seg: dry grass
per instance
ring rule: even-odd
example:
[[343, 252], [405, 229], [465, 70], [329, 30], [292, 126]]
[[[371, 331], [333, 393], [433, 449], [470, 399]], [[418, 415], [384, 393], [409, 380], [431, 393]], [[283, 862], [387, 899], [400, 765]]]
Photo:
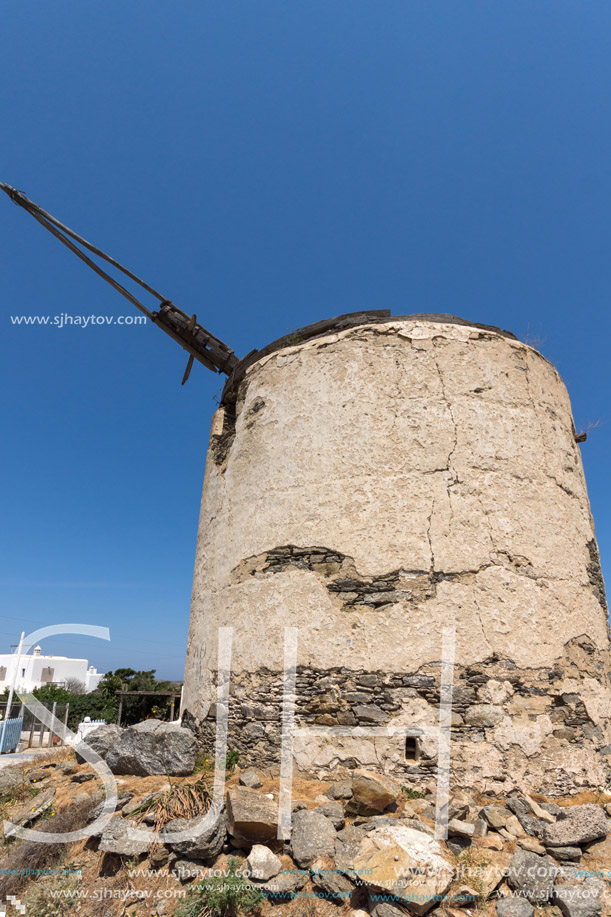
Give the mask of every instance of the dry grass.
[[[0, 900], [5, 900], [8, 895], [16, 895], [28, 883], [32, 870], [42, 870], [60, 863], [66, 851], [66, 845], [62, 843], [44, 843], [15, 839], [7, 849], [7, 852], [0, 861]], [[37, 830], [46, 833], [70, 832], [84, 827], [90, 819], [92, 808], [92, 801], [86, 800], [80, 803], [73, 804], [46, 822], [37, 826]]]
[[143, 805], [133, 813], [139, 823], [151, 812], [155, 813], [154, 831], [158, 832], [170, 821], [176, 818], [192, 819], [206, 812], [209, 808], [212, 796], [208, 784], [207, 776], [201, 776], [193, 783], [171, 784], [169, 789], [160, 796]]

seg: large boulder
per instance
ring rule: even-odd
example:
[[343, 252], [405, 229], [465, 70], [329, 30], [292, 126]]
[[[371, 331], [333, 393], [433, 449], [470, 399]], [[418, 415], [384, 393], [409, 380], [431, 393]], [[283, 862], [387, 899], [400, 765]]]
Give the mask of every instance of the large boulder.
[[386, 895], [393, 895], [409, 910], [421, 915], [437, 905], [440, 896], [445, 895], [453, 880], [454, 872], [452, 865], [445, 857], [439, 843], [421, 832], [401, 825], [395, 827], [381, 827], [368, 834], [362, 841], [353, 865], [354, 872], [369, 888], [372, 907]]
[[331, 821], [320, 813], [307, 810], [300, 810], [293, 815], [292, 823], [291, 846], [293, 858], [300, 868], [309, 867], [317, 857], [331, 857], [335, 854], [336, 831]]
[[277, 830], [278, 816], [277, 803], [265, 796], [247, 788], [238, 786], [227, 790], [227, 825], [229, 833], [237, 844], [265, 843], [277, 838]]
[[559, 815], [555, 824], [547, 826], [543, 834], [543, 842], [546, 847], [563, 847], [587, 844], [611, 833], [611, 824], [602, 807], [594, 804], [565, 807]]
[[117, 743], [124, 731], [121, 727], [113, 724], [102, 725], [90, 732], [83, 741], [75, 749], [77, 760], [81, 764], [86, 761], [81, 752], [83, 745], [87, 747], [104, 759], [111, 747]]
[[141, 776], [157, 775], [184, 776], [192, 774], [198, 747], [195, 739], [188, 729], [166, 722], [150, 719], [127, 728], [106, 755], [106, 762], [114, 774]]
[[400, 785], [394, 780], [389, 777], [365, 770], [358, 769], [354, 771], [352, 788], [353, 796], [349, 804], [349, 809], [363, 815], [373, 815], [383, 811], [396, 800], [401, 790]]
[[169, 838], [163, 842], [181, 858], [185, 858], [206, 861], [216, 858], [221, 852], [227, 836], [227, 819], [223, 810], [213, 826], [202, 831], [197, 824], [202, 817], [191, 819], [177, 818], [168, 822], [164, 828], [164, 834], [188, 830], [193, 835], [187, 840], [173, 842]]
[[543, 905], [551, 904], [555, 880], [560, 871], [558, 867], [550, 857], [537, 855], [520, 847], [515, 854], [510, 862], [507, 879], [509, 885], [515, 892], [529, 900], [532, 904]]

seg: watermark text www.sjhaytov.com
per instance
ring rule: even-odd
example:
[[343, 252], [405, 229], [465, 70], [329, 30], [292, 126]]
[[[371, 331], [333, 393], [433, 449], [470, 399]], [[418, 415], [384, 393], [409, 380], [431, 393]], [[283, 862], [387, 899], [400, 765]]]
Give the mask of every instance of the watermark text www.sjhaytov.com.
[[11, 325], [40, 326], [47, 326], [60, 329], [73, 326], [83, 328], [95, 326], [131, 325], [144, 325], [148, 322], [146, 315], [129, 315], [113, 316], [92, 314], [88, 315], [72, 315], [64, 312], [57, 315], [10, 315]]

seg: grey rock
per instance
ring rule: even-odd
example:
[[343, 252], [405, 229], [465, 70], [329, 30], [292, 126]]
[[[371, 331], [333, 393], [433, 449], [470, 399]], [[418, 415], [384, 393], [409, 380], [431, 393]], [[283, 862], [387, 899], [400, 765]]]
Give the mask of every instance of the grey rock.
[[250, 769], [239, 775], [239, 784], [252, 789], [257, 789], [262, 786], [262, 782], [260, 778], [257, 774], [254, 769]]
[[84, 741], [78, 745], [75, 749], [77, 760], [80, 765], [86, 761], [82, 753], [84, 746], [91, 750], [104, 759], [111, 748], [121, 737], [124, 731], [122, 728], [114, 724], [100, 726], [89, 733]]
[[358, 719], [360, 721], [364, 723], [384, 723], [388, 720], [388, 715], [376, 705], [358, 705], [353, 708], [354, 713]]
[[522, 801], [517, 798], [513, 797], [507, 800], [507, 806], [517, 817], [522, 827], [529, 836], [541, 839], [546, 829], [549, 827], [547, 823], [537, 818], [532, 815], [529, 807]]
[[475, 825], [456, 819], [451, 819], [448, 823], [448, 835], [454, 837], [458, 836], [471, 838], [471, 837], [475, 836]]
[[510, 896], [497, 899], [496, 910], [498, 917], [533, 917], [534, 913], [534, 906], [525, 898], [517, 896]]
[[421, 832], [431, 837], [435, 837], [435, 830], [431, 827], [425, 824], [416, 818], [396, 820], [395, 819], [394, 824], [400, 824], [404, 826]]
[[479, 815], [488, 825], [496, 830], [504, 827], [510, 814], [505, 808], [495, 805], [488, 805], [480, 810]]
[[[364, 826], [367, 832], [371, 831], [379, 827], [390, 826], [398, 824], [397, 819], [383, 815], [376, 815], [374, 816], [358, 816], [354, 818], [353, 823], [354, 827]], [[411, 825], [411, 818], [410, 821], [410, 827]]]
[[330, 801], [321, 805], [315, 810], [317, 812], [330, 820], [337, 831], [343, 829], [345, 825], [345, 815], [343, 807], [337, 801]]
[[128, 835], [130, 829], [137, 829], [141, 831], [145, 831], [153, 837], [153, 833], [143, 828], [134, 821], [117, 816], [114, 816], [105, 828], [102, 834], [99, 846], [99, 851], [129, 856], [138, 856], [147, 852], [153, 840], [141, 839], [132, 839]]
[[526, 898], [533, 904], [549, 904], [551, 897], [556, 877], [559, 871], [558, 866], [547, 856], [541, 856], [520, 848], [514, 855], [509, 865], [507, 880], [510, 887]]
[[335, 865], [333, 860], [328, 858], [317, 858], [312, 864], [310, 868], [311, 879], [313, 884], [331, 899], [348, 900], [354, 891], [354, 885], [346, 875]]
[[371, 896], [370, 901], [370, 914], [374, 917], [406, 917], [406, 911], [387, 902], [376, 902]]
[[456, 819], [459, 820], [464, 820], [468, 817], [470, 809], [469, 804], [465, 802], [454, 801], [450, 803], [448, 810], [448, 820]]
[[161, 847], [152, 851], [149, 857], [149, 861], [152, 868], [159, 868], [163, 866], [169, 861], [170, 854], [166, 847]]
[[116, 810], [119, 811], [123, 810], [133, 798], [133, 793], [129, 792], [118, 797], [116, 805]]
[[292, 827], [291, 846], [293, 858], [300, 867], [309, 867], [318, 857], [333, 856], [335, 852], [336, 831], [331, 821], [319, 813], [303, 810], [294, 814]]
[[279, 874], [265, 883], [256, 882], [250, 879], [246, 879], [251, 885], [264, 893], [266, 898], [274, 902], [289, 900], [293, 898], [295, 893], [304, 886], [310, 876], [308, 870], [301, 870], [294, 868], [285, 869], [283, 868]]
[[[21, 807], [8, 818], [12, 824], [23, 827], [31, 823], [52, 806], [56, 792], [55, 788], [49, 788], [41, 793], [37, 796]], [[10, 836], [15, 832], [9, 828], [4, 832], [6, 836]]]
[[247, 858], [247, 862], [251, 878], [258, 881], [267, 881], [279, 874], [282, 868], [282, 862], [269, 848], [263, 845], [254, 845], [251, 850]]
[[172, 871], [179, 879], [183, 884], [195, 879], [207, 870], [204, 864], [193, 860], [183, 859], [177, 859], [173, 864]]
[[359, 826], [350, 825], [338, 832], [335, 843], [335, 863], [337, 868], [344, 873], [349, 872], [353, 867], [353, 861], [360, 847], [361, 842], [367, 833], [367, 829], [365, 825]]
[[151, 719], [127, 728], [106, 755], [106, 762], [113, 773], [140, 776], [158, 775], [181, 776], [190, 775], [193, 771], [197, 750], [197, 743], [191, 732], [185, 728], [157, 720]]
[[212, 827], [202, 831], [198, 827], [199, 818], [191, 819], [173, 819], [165, 826], [163, 834], [188, 830], [193, 832], [193, 836], [188, 840], [173, 842], [162, 837], [165, 844], [181, 858], [187, 858], [205, 861], [216, 858], [221, 852], [227, 836], [227, 822], [224, 809]]
[[606, 836], [611, 831], [611, 824], [602, 807], [594, 804], [587, 804], [563, 808], [555, 824], [547, 826], [543, 834], [543, 841], [546, 846], [561, 847], [582, 845]]
[[598, 917], [602, 912], [602, 896], [600, 887], [584, 885], [563, 885], [555, 887], [554, 902], [560, 909], [565, 917]]
[[71, 776], [71, 782], [78, 784], [84, 783], [94, 779], [96, 775], [91, 773], [77, 773]]
[[28, 784], [29, 782], [29, 776], [9, 766], [0, 770], [0, 795], [3, 795]]
[[341, 781], [331, 785], [327, 791], [327, 795], [332, 799], [336, 800], [341, 799], [349, 799], [353, 796], [352, 783], [348, 781]]
[[51, 769], [43, 768], [38, 768], [28, 772], [28, 777], [32, 783], [41, 782], [50, 778], [51, 776]]
[[583, 852], [581, 848], [576, 846], [567, 846], [563, 847], [548, 847], [548, 853], [559, 861], [574, 861], [579, 860]]
[[556, 817], [562, 812], [562, 808], [554, 803], [539, 803], [540, 807], [547, 812], [552, 815]]

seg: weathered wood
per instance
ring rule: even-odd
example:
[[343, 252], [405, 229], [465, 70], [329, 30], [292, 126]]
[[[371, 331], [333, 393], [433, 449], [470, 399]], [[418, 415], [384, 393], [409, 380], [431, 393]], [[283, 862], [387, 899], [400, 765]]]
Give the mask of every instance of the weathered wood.
[[[53, 727], [50, 727], [49, 734], [48, 745], [51, 746], [53, 745], [53, 741], [54, 733]], [[53, 718], [55, 718], [57, 705], [57, 702], [53, 702], [52, 709], [51, 713]]]
[[67, 728], [68, 716], [70, 704], [67, 702], [64, 713], [62, 735], [61, 740], [61, 744], [64, 745], [66, 740], [66, 732]]
[[[124, 266], [66, 226], [19, 191], [4, 183], [0, 183], [0, 188], [19, 206], [25, 210], [96, 273], [169, 335], [203, 365], [215, 372], [231, 373], [239, 362], [232, 350], [198, 323], [195, 315], [188, 316], [161, 294]], [[75, 242], [115, 267], [160, 301], [161, 307], [158, 312], [152, 312], [138, 300], [135, 296], [84, 253]], [[191, 359], [183, 380], [184, 385], [192, 364]]]

